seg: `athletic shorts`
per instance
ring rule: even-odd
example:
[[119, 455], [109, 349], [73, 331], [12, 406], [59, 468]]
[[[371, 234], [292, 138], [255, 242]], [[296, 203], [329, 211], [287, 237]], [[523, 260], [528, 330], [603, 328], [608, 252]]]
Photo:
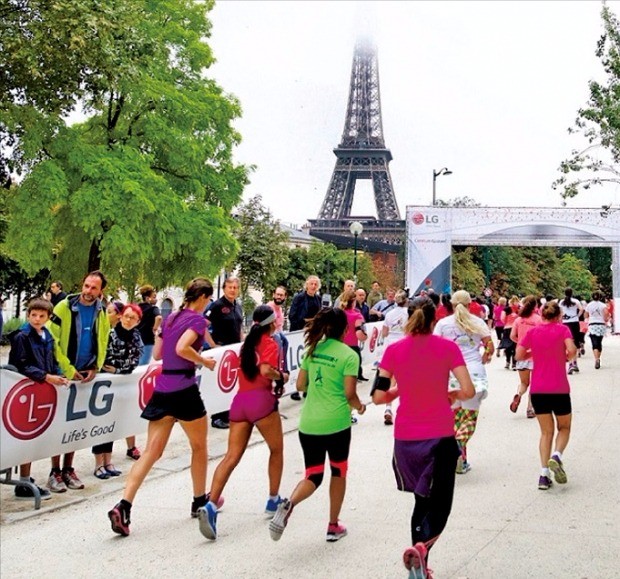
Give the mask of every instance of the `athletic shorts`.
[[571, 415], [572, 409], [570, 394], [539, 394], [531, 393], [531, 402], [536, 415], [543, 414], [553, 414], [557, 416]]
[[235, 422], [246, 422], [254, 424], [278, 410], [278, 400], [271, 391], [264, 388], [261, 388], [237, 393], [232, 402], [230, 409], [229, 420]]
[[527, 360], [516, 361], [516, 369], [519, 370], [533, 370], [533, 362], [532, 358]]
[[150, 400], [143, 411], [141, 417], [151, 421], [159, 420], [167, 416], [171, 416], [178, 420], [185, 421], [192, 421], [204, 417], [207, 413], [197, 385], [197, 383], [187, 388], [178, 391], [170, 392], [162, 392], [155, 390]]
[[351, 438], [351, 427], [335, 433], [323, 435], [315, 435], [299, 432], [299, 438], [303, 451], [305, 467], [307, 471], [313, 467], [323, 466], [327, 454], [331, 463], [344, 463], [348, 461]]

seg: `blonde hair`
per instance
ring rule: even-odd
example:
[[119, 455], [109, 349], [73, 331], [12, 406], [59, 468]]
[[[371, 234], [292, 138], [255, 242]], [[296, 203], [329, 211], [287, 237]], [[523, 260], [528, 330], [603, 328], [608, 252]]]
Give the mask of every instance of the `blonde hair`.
[[451, 302], [454, 307], [454, 317], [457, 325], [468, 334], [478, 335], [480, 331], [478, 327], [474, 323], [475, 317], [469, 312], [468, 307], [471, 302], [471, 295], [465, 290], [459, 290], [452, 295]]

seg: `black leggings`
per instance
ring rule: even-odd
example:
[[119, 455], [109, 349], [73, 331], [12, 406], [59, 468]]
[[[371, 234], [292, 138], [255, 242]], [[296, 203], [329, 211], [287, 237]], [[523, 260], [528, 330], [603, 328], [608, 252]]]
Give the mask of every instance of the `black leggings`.
[[[456, 461], [459, 454], [457, 442], [453, 437], [442, 440], [436, 452], [433, 474], [433, 482], [429, 496], [425, 497], [415, 494], [415, 504], [411, 519], [411, 526], [412, 546], [419, 542], [426, 542], [439, 536], [446, 526], [451, 510], [453, 499], [455, 480]], [[429, 549], [433, 545], [428, 545]]]
[[592, 348], [593, 350], [597, 350], [602, 353], [602, 348], [603, 336], [598, 336], [591, 334], [590, 335], [590, 339], [592, 344]]
[[358, 379], [363, 377], [362, 370], [362, 359], [361, 350], [359, 346], [349, 346], [351, 349], [355, 351], [358, 356], [359, 360]]
[[306, 470], [305, 478], [309, 480], [317, 487], [322, 483], [324, 471], [326, 454], [329, 458], [332, 477], [346, 477], [351, 437], [351, 427], [342, 431], [325, 435], [312, 435], [299, 432], [299, 438], [302, 448]]

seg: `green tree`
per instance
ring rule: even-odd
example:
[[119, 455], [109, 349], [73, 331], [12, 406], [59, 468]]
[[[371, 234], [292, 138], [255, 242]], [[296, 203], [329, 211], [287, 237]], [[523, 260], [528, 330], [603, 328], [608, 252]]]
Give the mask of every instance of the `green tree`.
[[569, 129], [569, 133], [582, 135], [588, 144], [583, 150], [572, 150], [571, 156], [560, 164], [559, 170], [561, 175], [553, 184], [554, 190], [559, 188], [564, 199], [574, 197], [583, 189], [587, 190], [591, 186], [606, 183], [620, 183], [620, 27], [617, 18], [607, 5], [603, 5], [602, 14], [604, 32], [597, 44], [596, 55], [600, 58], [607, 77], [603, 83], [593, 80], [589, 82], [590, 96], [587, 105], [579, 110], [573, 127]]
[[589, 271], [583, 261], [571, 253], [566, 253], [560, 260], [560, 268], [565, 280], [565, 285], [573, 288], [573, 295], [579, 295], [586, 299], [591, 295], [591, 292], [597, 289], [597, 281], [596, 276]]
[[285, 276], [288, 259], [288, 248], [286, 244], [289, 238], [288, 233], [282, 231], [278, 222], [274, 220], [269, 210], [263, 206], [260, 194], [239, 207], [236, 221], [239, 223], [238, 238], [240, 248], [236, 258], [236, 262], [242, 282], [241, 292], [245, 297], [249, 285], [264, 292], [266, 296], [270, 296], [273, 290]]
[[[317, 275], [321, 281], [321, 293], [330, 293], [333, 300], [340, 294], [345, 280], [353, 278], [353, 260], [354, 252], [350, 250], [340, 250], [332, 243], [313, 242], [309, 249], [293, 248], [289, 250], [288, 265], [285, 276], [280, 282], [288, 288], [290, 294], [300, 291], [309, 275]], [[358, 287], [369, 288], [373, 278], [373, 266], [372, 261], [368, 255], [358, 251], [357, 258], [357, 265]]]
[[[225, 263], [230, 263], [237, 249], [230, 212], [240, 199], [249, 168], [233, 163], [231, 152], [240, 139], [231, 122], [241, 114], [238, 102], [204, 74], [214, 59], [204, 39], [209, 36], [211, 25], [207, 17], [213, 1], [169, 0], [142, 2], [137, 0], [32, 2], [13, 1], [9, 6], [20, 23], [12, 45], [4, 28], [0, 29], [2, 49], [16, 47], [8, 53], [15, 89], [0, 122], [0, 130], [14, 143], [8, 165], [24, 178], [9, 196], [10, 221], [4, 250], [30, 275], [46, 266], [69, 284], [76, 282], [86, 269], [102, 268], [109, 275], [112, 287], [130, 287], [145, 279], [158, 286], [185, 281], [188, 275], [214, 275]], [[83, 122], [68, 126], [61, 114], [78, 105], [89, 117]], [[40, 82], [27, 82], [28, 72], [38, 65], [38, 52], [49, 56], [49, 66], [42, 66]], [[67, 88], [54, 97], [48, 96], [66, 80]]]
[[475, 263], [474, 258], [475, 249], [470, 246], [465, 248], [454, 248], [452, 255], [452, 283], [453, 291], [464, 289], [472, 293], [477, 294], [481, 291], [485, 284], [485, 277], [481, 268]]

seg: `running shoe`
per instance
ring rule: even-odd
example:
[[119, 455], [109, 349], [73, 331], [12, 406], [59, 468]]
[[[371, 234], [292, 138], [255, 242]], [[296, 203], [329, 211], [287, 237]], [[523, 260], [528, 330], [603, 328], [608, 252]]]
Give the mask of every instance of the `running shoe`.
[[209, 501], [206, 505], [198, 509], [199, 529], [202, 535], [209, 540], [216, 540], [217, 536], [217, 507], [210, 502]]
[[67, 488], [74, 490], [80, 490], [84, 489], [84, 483], [80, 480], [75, 471], [73, 467], [63, 468], [61, 475], [63, 481]]
[[428, 551], [424, 543], [420, 542], [415, 545], [406, 549], [403, 555], [403, 561], [406, 569], [410, 571], [409, 578], [412, 579], [430, 579], [426, 562], [426, 558]]
[[600, 369], [600, 359], [599, 359], [595, 361], [595, 369]]
[[[198, 518], [198, 509], [205, 506], [210, 499], [210, 492], [205, 495], [197, 499], [193, 499], [191, 507], [191, 518]], [[225, 500], [223, 496], [220, 496], [216, 504], [218, 511], [223, 507]]]
[[60, 471], [51, 472], [46, 486], [51, 492], [58, 493], [63, 493], [67, 491], [67, 487], [64, 482], [62, 475]]
[[134, 446], [126, 451], [126, 456], [131, 459], [136, 461], [141, 457], [141, 453], [139, 449], [138, 448]]
[[547, 476], [541, 475], [539, 478], [538, 485], [538, 489], [541, 490], [548, 490], [552, 485], [553, 484], [551, 478]]
[[555, 482], [559, 484], [563, 484], [567, 483], [567, 476], [565, 471], [561, 459], [555, 454], [551, 456], [548, 462], [548, 467], [552, 472], [554, 474]]
[[112, 531], [123, 536], [128, 536], [130, 532], [129, 526], [130, 524], [130, 511], [124, 507], [122, 503], [118, 503], [113, 509], [108, 512], [108, 516], [111, 522]]
[[568, 371], [568, 375], [572, 375], [576, 370], [574, 364], [571, 362], [569, 365]]
[[[17, 500], [30, 500], [34, 499], [34, 493], [32, 488], [24, 485], [16, 485], [14, 491], [14, 495]], [[51, 494], [49, 490], [42, 488], [35, 484], [35, 480], [31, 477], [29, 479], [30, 483], [34, 484], [39, 491], [41, 500], [47, 500], [51, 498]]]
[[518, 409], [521, 400], [521, 396], [519, 394], [515, 394], [514, 398], [513, 396], [513, 401], [511, 402], [509, 407], [511, 412], [516, 413]]
[[526, 415], [528, 419], [532, 419], [536, 417], [536, 416], [535, 412], [533, 408], [528, 408], [526, 412]]
[[273, 541], [279, 541], [287, 525], [288, 521], [293, 509], [292, 503], [287, 499], [283, 499], [283, 500], [278, 507], [276, 512], [269, 526], [270, 535]]
[[270, 497], [266, 504], [265, 510], [265, 514], [272, 517], [275, 515], [279, 505], [283, 502], [283, 499], [278, 495], [274, 501]]
[[471, 465], [465, 460], [464, 460], [462, 456], [459, 456], [457, 460], [456, 471], [455, 469], [456, 474], [464, 474], [471, 470]]
[[331, 542], [335, 542], [347, 535], [347, 530], [345, 526], [338, 521], [336, 524], [329, 522], [326, 535], [326, 541]]
[[393, 415], [391, 409], [386, 409], [384, 413], [384, 425], [392, 425], [393, 423]]

